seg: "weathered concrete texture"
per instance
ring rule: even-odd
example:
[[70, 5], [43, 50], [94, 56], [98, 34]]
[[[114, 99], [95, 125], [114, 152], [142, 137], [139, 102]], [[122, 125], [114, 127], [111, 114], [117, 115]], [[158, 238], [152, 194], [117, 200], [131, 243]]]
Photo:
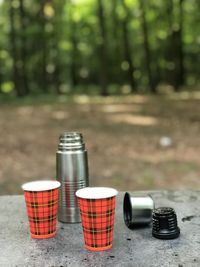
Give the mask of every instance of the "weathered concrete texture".
[[151, 266], [158, 267], [163, 267], [200, 266], [200, 191], [182, 191], [173, 192], [165, 191], [163, 192], [153, 192], [151, 193], [156, 203], [156, 207], [161, 206], [169, 206], [174, 207], [177, 213], [179, 225], [181, 229], [181, 234], [179, 238], [174, 240], [160, 240], [156, 239], [151, 236], [151, 227], [143, 228], [131, 231], [124, 226], [122, 211], [123, 193], [119, 194], [117, 205], [115, 231], [113, 246], [112, 250], [98, 253], [90, 252], [84, 249], [84, 245], [81, 224], [58, 224], [56, 237], [45, 240], [34, 240], [30, 238], [24, 200], [22, 196], [6, 196], [0, 197], [0, 266], [4, 267], [11, 266], [35, 266], [39, 267], [54, 266], [58, 267], [65, 266], [122, 266], [147, 267]]

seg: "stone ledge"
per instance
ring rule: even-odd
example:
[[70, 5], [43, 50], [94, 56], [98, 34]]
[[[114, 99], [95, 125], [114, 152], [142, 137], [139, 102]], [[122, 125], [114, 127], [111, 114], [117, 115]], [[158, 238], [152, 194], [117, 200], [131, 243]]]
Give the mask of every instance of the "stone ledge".
[[122, 211], [123, 193], [120, 193], [117, 198], [116, 220], [113, 246], [112, 250], [103, 252], [95, 253], [89, 252], [84, 249], [84, 244], [81, 224], [64, 224], [58, 223], [57, 231], [57, 235], [53, 238], [46, 240], [34, 240], [30, 238], [24, 200], [23, 196], [0, 196], [0, 266], [36, 266], [51, 267], [71, 266], [75, 267], [86, 266], [106, 266], [163, 267], [200, 266], [200, 200], [200, 191], [155, 191], [150, 192], [156, 203], [156, 207], [161, 206], [170, 206], [176, 209], [178, 221], [181, 230], [181, 234], [179, 238], [174, 240], [160, 240], [156, 239], [151, 236], [151, 227], [144, 228], [131, 231], [124, 224]]

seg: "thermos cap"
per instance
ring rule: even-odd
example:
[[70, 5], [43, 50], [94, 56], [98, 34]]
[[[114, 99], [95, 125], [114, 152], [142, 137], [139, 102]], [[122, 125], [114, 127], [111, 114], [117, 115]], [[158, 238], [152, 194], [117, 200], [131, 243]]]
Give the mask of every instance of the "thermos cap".
[[153, 223], [152, 234], [155, 238], [164, 239], [172, 239], [177, 238], [180, 234], [180, 230], [177, 223], [177, 218], [176, 213], [174, 209], [169, 207], [162, 207], [155, 209], [153, 212], [152, 219]]
[[124, 221], [128, 228], [132, 229], [136, 226], [147, 225], [152, 222], [152, 212], [154, 208], [154, 202], [151, 196], [149, 195], [140, 194], [136, 194], [130, 195], [127, 191], [124, 196], [124, 197], [123, 209]]

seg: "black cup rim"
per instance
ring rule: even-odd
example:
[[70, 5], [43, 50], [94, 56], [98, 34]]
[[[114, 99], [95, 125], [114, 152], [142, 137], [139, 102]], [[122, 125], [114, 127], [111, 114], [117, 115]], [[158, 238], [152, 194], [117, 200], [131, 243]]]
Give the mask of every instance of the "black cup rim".
[[127, 191], [124, 196], [123, 209], [123, 213], [124, 221], [127, 226], [127, 227], [131, 227], [132, 223], [132, 213], [131, 198], [130, 194]]

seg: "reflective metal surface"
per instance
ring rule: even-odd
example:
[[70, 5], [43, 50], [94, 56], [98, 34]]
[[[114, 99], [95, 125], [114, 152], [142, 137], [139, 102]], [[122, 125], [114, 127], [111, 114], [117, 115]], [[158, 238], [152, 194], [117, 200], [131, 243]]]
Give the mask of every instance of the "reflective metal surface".
[[60, 190], [59, 199], [58, 220], [62, 222], [74, 223], [81, 221], [77, 199], [74, 193], [79, 189], [85, 187], [89, 185], [88, 170], [88, 166], [87, 153], [83, 139], [82, 134], [74, 132], [70, 133], [66, 132], [60, 136], [58, 148], [56, 155], [56, 166], [57, 180], [61, 182], [61, 186]]
[[129, 193], [125, 193], [124, 198], [123, 210], [124, 214], [124, 220], [127, 227], [132, 228], [135, 226], [146, 225], [152, 222], [152, 212], [154, 208], [154, 202], [151, 196], [149, 195], [132, 195], [132, 197]]

